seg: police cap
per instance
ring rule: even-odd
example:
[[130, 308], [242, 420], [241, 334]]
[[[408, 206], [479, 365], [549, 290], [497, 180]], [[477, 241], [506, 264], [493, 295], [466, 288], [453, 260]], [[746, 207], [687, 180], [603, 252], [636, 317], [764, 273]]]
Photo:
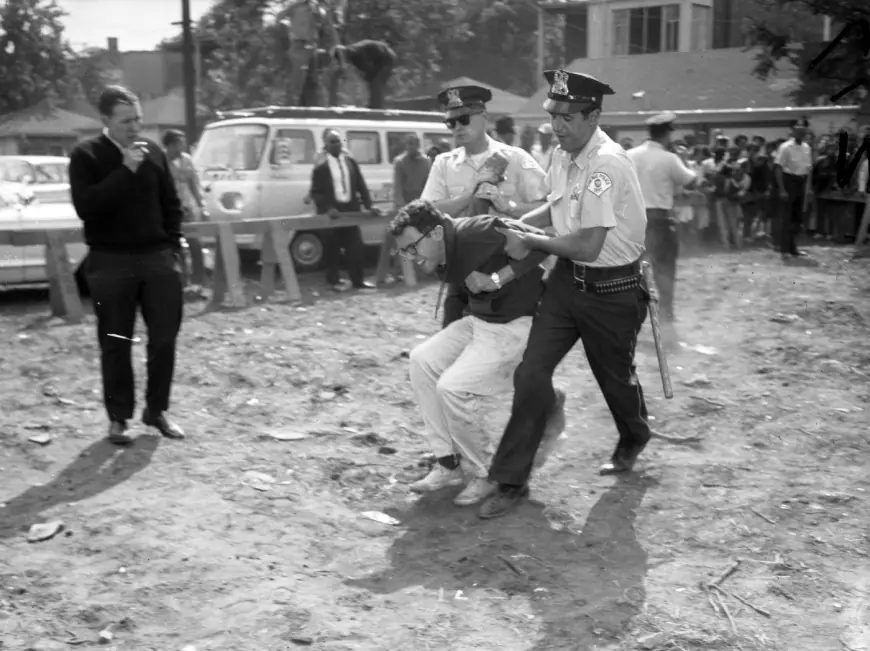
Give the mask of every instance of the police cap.
[[610, 86], [588, 75], [562, 70], [547, 70], [544, 75], [550, 87], [548, 91], [547, 98], [543, 105], [545, 112], [561, 114], [576, 113], [590, 107], [600, 107], [604, 95], [611, 95], [615, 93]]
[[501, 134], [516, 133], [515, 128], [514, 120], [509, 116], [505, 116], [500, 118], [496, 120], [495, 125], [496, 133]]
[[667, 125], [670, 129], [674, 129], [673, 124], [676, 120], [677, 116], [675, 113], [667, 111], [655, 115], [649, 118], [644, 123], [649, 126], [663, 126]]
[[469, 114], [481, 113], [485, 108], [485, 104], [493, 98], [490, 89], [474, 85], [448, 87], [438, 94], [438, 102], [444, 107], [448, 118]]

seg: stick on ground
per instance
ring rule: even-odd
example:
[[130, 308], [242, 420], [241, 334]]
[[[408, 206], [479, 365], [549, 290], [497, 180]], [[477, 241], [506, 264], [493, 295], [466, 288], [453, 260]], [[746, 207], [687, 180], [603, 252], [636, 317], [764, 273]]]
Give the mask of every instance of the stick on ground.
[[777, 525], [776, 521], [775, 521], [756, 510], [754, 509], [749, 509], [753, 512], [752, 513], [756, 515], [760, 518], [764, 520], [773, 525]]
[[716, 594], [718, 603], [724, 612], [730, 624], [733, 633], [737, 634], [737, 627], [727, 606], [718, 593]]
[[710, 585], [716, 587], [720, 585], [738, 569], [742, 561], [738, 559], [731, 564], [717, 579], [710, 583]]
[[519, 576], [525, 577], [526, 573], [505, 557], [499, 554], [499, 559], [503, 561], [507, 567]]

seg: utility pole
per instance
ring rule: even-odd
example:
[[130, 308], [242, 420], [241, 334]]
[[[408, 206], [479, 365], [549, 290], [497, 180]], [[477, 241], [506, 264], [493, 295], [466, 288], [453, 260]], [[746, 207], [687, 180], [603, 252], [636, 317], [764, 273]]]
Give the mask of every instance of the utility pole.
[[186, 139], [189, 146], [194, 143], [197, 133], [197, 103], [196, 99], [197, 79], [197, 68], [195, 59], [196, 53], [191, 21], [190, 0], [181, 0], [182, 6], [182, 35], [183, 76], [185, 107], [185, 125]]
[[542, 82], [545, 65], [546, 52], [545, 51], [545, 10], [539, 4], [537, 7], [537, 55], [536, 76], [534, 88], [538, 88]]

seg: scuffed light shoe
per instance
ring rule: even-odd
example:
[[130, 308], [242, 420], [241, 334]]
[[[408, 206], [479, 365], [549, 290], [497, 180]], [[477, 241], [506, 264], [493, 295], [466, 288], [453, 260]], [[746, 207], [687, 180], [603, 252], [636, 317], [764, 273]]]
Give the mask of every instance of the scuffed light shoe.
[[559, 446], [562, 439], [561, 437], [566, 425], [566, 421], [564, 409], [566, 400], [566, 395], [564, 391], [560, 389], [555, 389], [556, 399], [554, 408], [548, 418], [541, 444], [535, 457], [533, 467], [537, 469], [543, 466], [549, 457]]
[[486, 478], [474, 477], [463, 491], [454, 498], [453, 503], [457, 506], [469, 506], [480, 502], [494, 493], [497, 487]]
[[457, 486], [462, 484], [464, 480], [463, 475], [460, 469], [450, 470], [439, 464], [436, 464], [426, 477], [410, 485], [410, 490], [417, 493], [423, 493], [434, 492], [449, 487]]

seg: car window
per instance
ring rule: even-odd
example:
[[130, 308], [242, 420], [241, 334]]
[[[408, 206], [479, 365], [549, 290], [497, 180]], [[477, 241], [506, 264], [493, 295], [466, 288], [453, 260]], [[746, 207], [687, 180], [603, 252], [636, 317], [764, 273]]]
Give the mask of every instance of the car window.
[[275, 134], [269, 156], [270, 165], [280, 166], [296, 164], [310, 164], [314, 162], [316, 151], [313, 135], [310, 131], [299, 129], [278, 129]]
[[389, 161], [393, 162], [396, 158], [398, 156], [405, 151], [408, 136], [417, 135], [412, 131], [406, 131], [402, 132], [387, 132], [387, 144], [389, 152]]
[[35, 174], [31, 165], [25, 161], [15, 160], [7, 160], [5, 161], [0, 161], [0, 180], [16, 183], [25, 183], [32, 182], [35, 178]]
[[34, 166], [35, 176], [35, 183], [40, 184], [45, 184], [68, 183], [68, 164], [62, 163], [38, 163]]
[[368, 164], [380, 164], [382, 161], [382, 155], [379, 134], [374, 131], [348, 131], [346, 140], [348, 150], [353, 158], [361, 165]]

